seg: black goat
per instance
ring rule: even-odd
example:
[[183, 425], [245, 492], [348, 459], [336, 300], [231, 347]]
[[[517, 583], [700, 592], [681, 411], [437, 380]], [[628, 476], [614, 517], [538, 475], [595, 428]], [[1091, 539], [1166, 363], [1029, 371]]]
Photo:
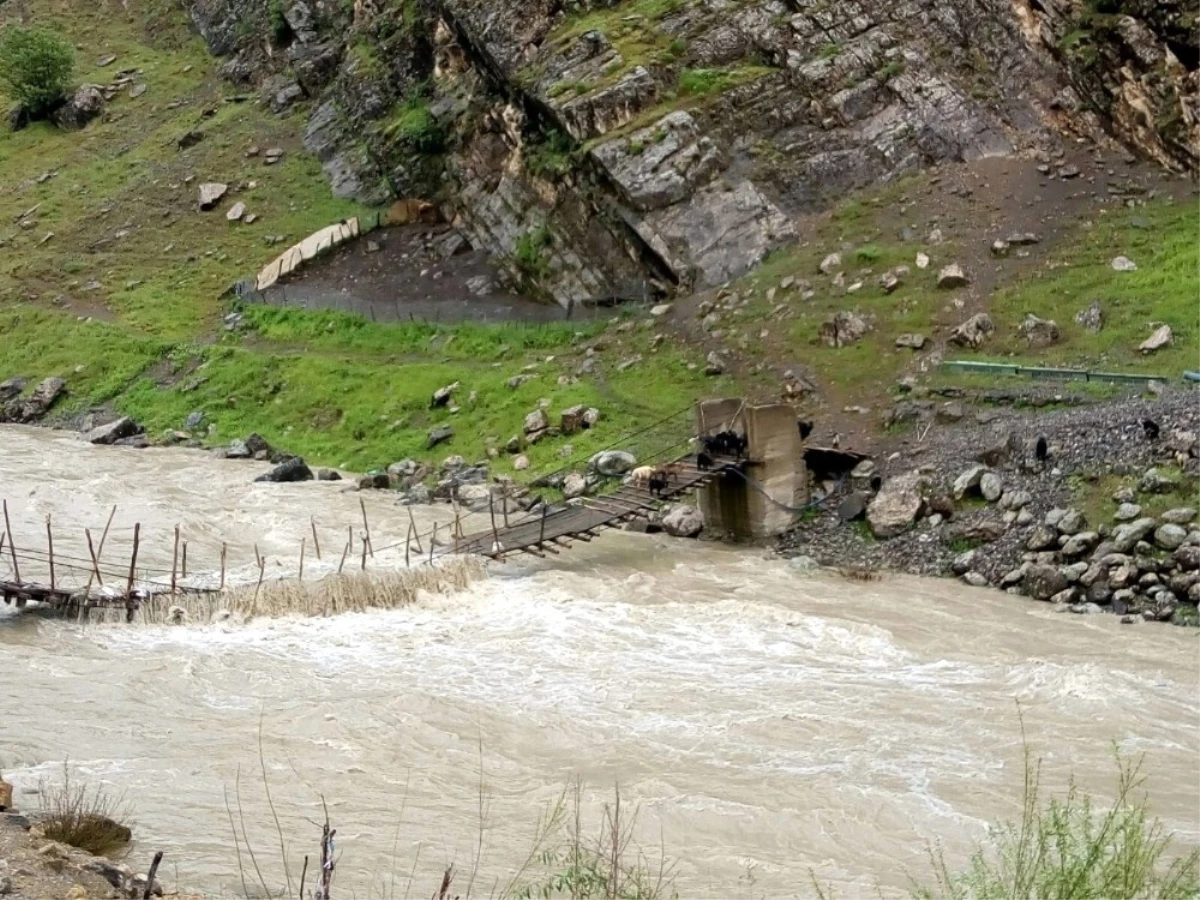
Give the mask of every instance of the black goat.
[[714, 462], [712, 455], [704, 449], [696, 454], [696, 466], [698, 471], [708, 471], [712, 469]]
[[653, 496], [662, 498], [668, 486], [668, 475], [664, 472], [660, 470], [655, 470], [651, 475], [648, 484], [649, 493]]
[[798, 421], [798, 427], [800, 436], [802, 440], [806, 440], [812, 433], [814, 429], [814, 423], [811, 421]]
[[1160, 435], [1161, 429], [1158, 423], [1148, 418], [1141, 420], [1141, 425], [1143, 429], [1146, 439], [1150, 441], [1157, 441]]
[[1035, 455], [1038, 462], [1045, 463], [1049, 455], [1049, 450], [1047, 440], [1045, 436], [1039, 436], [1035, 448]]

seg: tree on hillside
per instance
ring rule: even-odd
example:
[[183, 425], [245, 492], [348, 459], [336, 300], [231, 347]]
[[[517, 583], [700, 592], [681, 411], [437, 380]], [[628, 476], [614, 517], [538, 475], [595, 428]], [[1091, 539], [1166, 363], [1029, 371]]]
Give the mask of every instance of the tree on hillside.
[[10, 25], [0, 36], [0, 82], [6, 93], [22, 107], [32, 119], [46, 114], [67, 95], [74, 66], [74, 53], [70, 44], [53, 32]]

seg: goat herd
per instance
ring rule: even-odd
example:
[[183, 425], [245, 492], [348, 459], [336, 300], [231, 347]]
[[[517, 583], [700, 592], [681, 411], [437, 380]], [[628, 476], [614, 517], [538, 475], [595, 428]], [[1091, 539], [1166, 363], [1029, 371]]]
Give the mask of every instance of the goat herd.
[[[697, 440], [696, 466], [698, 471], [709, 471], [714, 467], [716, 457], [731, 457], [740, 461], [746, 458], [748, 447], [748, 440], [746, 436], [732, 430], [726, 430], [710, 435], [701, 435]], [[675, 462], [657, 466], [643, 466], [633, 469], [630, 475], [630, 483], [635, 486], [647, 488], [652, 496], [662, 498], [672, 484], [677, 482], [683, 470], [683, 464]]]

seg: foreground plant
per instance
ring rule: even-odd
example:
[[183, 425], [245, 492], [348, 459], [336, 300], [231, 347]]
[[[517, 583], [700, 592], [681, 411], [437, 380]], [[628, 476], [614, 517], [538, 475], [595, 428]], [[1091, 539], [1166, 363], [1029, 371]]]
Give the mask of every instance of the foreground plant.
[[1200, 850], [1172, 859], [1172, 836], [1159, 819], [1152, 817], [1145, 794], [1141, 760], [1130, 762], [1116, 755], [1118, 773], [1116, 798], [1108, 810], [1098, 810], [1089, 796], [1080, 792], [1072, 778], [1065, 796], [1043, 803], [1041, 791], [1041, 762], [1034, 763], [1026, 746], [1022, 816], [1020, 822], [1004, 824], [992, 831], [988, 845], [977, 849], [963, 872], [950, 873], [941, 850], [931, 851], [935, 882], [933, 886], [915, 886], [913, 894], [921, 900], [1106, 900], [1181, 900], [1200, 897]]
[[131, 828], [124, 822], [128, 811], [123, 799], [109, 794], [101, 786], [93, 786], [72, 776], [68, 764], [64, 762], [62, 783], [53, 785], [42, 784], [39, 791], [44, 804], [42, 827], [47, 838], [84, 850], [94, 855], [111, 856], [125, 849], [132, 836]]
[[67, 41], [50, 31], [9, 25], [0, 36], [0, 86], [34, 118], [42, 116], [64, 98], [69, 87], [74, 65], [74, 51]]

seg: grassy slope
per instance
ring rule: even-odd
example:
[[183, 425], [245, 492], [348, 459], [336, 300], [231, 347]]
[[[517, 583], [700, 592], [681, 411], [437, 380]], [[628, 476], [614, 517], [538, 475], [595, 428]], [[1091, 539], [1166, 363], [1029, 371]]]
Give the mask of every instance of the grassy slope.
[[[437, 455], [454, 452], [478, 459], [489, 444], [509, 439], [541, 397], [553, 399], [552, 412], [576, 403], [597, 405], [604, 413], [603, 427], [570, 440], [576, 455], [606, 444], [628, 430], [674, 411], [717, 385], [687, 367], [669, 350], [651, 352], [649, 333], [634, 330], [605, 338], [614, 348], [613, 362], [641, 352], [646, 362], [602, 380], [559, 385], [558, 376], [574, 371], [596, 326], [482, 327], [377, 326], [340, 315], [249, 311], [254, 332], [246, 339], [222, 331], [223, 289], [276, 255], [263, 236], [280, 233], [294, 239], [358, 210], [331, 197], [318, 164], [299, 144], [304, 113], [280, 120], [250, 102], [227, 102], [234, 91], [221, 83], [201, 41], [169, 0], [148, 0], [126, 12], [114, 4], [99, 8], [74, 0], [30, 0], [31, 18], [63, 32], [79, 49], [78, 81], [106, 82], [120, 69], [139, 69], [149, 89], [139, 100], [119, 95], [104, 119], [73, 135], [42, 124], [16, 134], [0, 129], [0, 254], [0, 376], [63, 374], [71, 390], [68, 411], [107, 401], [144, 422], [152, 433], [178, 428], [191, 410], [205, 410], [214, 444], [254, 429], [317, 462], [366, 468], [424, 452], [426, 428], [449, 420], [458, 433]], [[217, 211], [196, 211], [196, 184], [209, 180], [228, 182], [231, 191]], [[460, 414], [426, 409], [433, 389], [456, 380], [463, 383]], [[536, 468], [557, 466], [566, 441], [550, 441], [529, 449]], [[222, 212], [238, 199], [260, 218], [252, 225], [228, 223]], [[285, 147], [285, 162], [269, 168], [247, 150]], [[193, 129], [206, 135], [197, 146], [180, 152], [176, 139]], [[18, 215], [39, 203], [35, 227], [25, 231], [14, 224]], [[505, 383], [531, 365], [533, 378], [513, 391]], [[104, 69], [95, 63], [112, 52], [119, 59]], [[39, 184], [42, 172], [57, 173]]]

